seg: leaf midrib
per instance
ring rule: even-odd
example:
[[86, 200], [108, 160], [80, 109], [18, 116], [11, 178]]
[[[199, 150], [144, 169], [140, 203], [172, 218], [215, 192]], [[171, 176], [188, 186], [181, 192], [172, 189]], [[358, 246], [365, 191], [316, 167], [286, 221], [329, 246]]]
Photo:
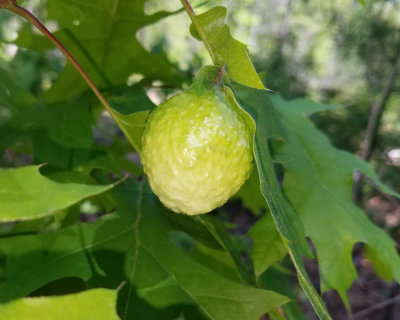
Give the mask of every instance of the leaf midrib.
[[100, 65], [104, 68], [104, 63], [109, 51], [109, 45], [111, 40], [111, 36], [113, 32], [114, 26], [115, 26], [116, 14], [119, 8], [120, 2], [120, 0], [115, 0], [114, 3], [110, 17], [110, 21], [108, 31], [106, 35], [105, 34], [104, 44], [105, 48], [104, 52], [102, 56], [102, 60]]
[[[137, 260], [141, 244], [140, 242], [139, 231], [139, 225], [141, 218], [142, 213], [143, 193], [143, 183], [144, 185], [143, 179], [140, 183], [139, 187], [139, 191], [137, 205], [137, 214], [135, 222], [132, 228], [132, 230], [136, 229], [135, 236], [135, 247], [134, 260], [132, 270], [130, 276], [128, 280], [133, 284], [137, 265]], [[124, 314], [124, 319], [127, 319], [127, 315], [129, 310], [130, 304], [131, 303], [129, 303], [132, 292], [133, 285], [130, 285], [128, 291]]]
[[35, 273], [39, 268], [42, 272], [42, 269], [59, 261], [71, 255], [73, 255], [81, 252], [86, 251], [89, 249], [94, 248], [102, 244], [119, 238], [130, 232], [134, 229], [135, 226], [133, 225], [121, 233], [117, 235], [112, 236], [97, 242], [66, 253], [58, 257], [48, 261], [44, 264], [37, 265], [37, 267], [36, 268], [32, 268], [28, 270], [24, 273], [19, 274], [17, 278], [24, 278], [30, 275]]

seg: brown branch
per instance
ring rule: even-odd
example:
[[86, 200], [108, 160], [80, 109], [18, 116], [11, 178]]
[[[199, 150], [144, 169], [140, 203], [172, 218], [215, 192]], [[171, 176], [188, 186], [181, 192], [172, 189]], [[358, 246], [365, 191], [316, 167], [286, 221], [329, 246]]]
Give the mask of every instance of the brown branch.
[[[400, 67], [400, 51], [393, 66], [391, 74], [386, 82], [378, 100], [372, 104], [369, 117], [365, 136], [361, 144], [361, 159], [368, 161], [371, 155], [375, 138], [379, 125], [380, 120], [389, 97], [395, 83], [396, 78], [398, 74]], [[358, 171], [355, 174], [354, 178], [353, 199], [356, 203], [360, 201], [362, 194], [363, 174]]]
[[395, 303], [400, 302], [400, 295], [398, 295], [394, 297], [383, 301], [377, 304], [365, 309], [360, 311], [353, 315], [353, 320], [365, 319], [365, 315], [366, 316], [372, 312], [376, 311], [383, 308], [387, 306]]

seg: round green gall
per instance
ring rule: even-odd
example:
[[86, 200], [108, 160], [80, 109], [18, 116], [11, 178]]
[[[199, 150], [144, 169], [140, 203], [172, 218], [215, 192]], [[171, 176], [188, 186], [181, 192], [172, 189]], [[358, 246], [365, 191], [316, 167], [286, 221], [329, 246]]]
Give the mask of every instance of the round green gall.
[[252, 153], [251, 132], [244, 118], [232, 98], [224, 92], [217, 90], [209, 91], [199, 96], [192, 90], [188, 90], [171, 97], [161, 104], [149, 115], [142, 138], [141, 160], [153, 191], [159, 198], [164, 205], [174, 211], [193, 215], [206, 213], [224, 204], [231, 196], [237, 192], [249, 175], [252, 163]]

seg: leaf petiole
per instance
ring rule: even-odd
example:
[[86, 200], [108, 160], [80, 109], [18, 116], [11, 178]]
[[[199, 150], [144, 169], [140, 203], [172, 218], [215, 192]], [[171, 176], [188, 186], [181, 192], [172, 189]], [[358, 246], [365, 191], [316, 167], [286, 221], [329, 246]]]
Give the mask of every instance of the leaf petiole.
[[184, 8], [188, 14], [202, 41], [206, 47], [215, 65], [218, 65], [218, 63], [214, 53], [208, 41], [205, 33], [201, 27], [196, 17], [196, 15], [188, 0], [181, 0], [181, 2]]

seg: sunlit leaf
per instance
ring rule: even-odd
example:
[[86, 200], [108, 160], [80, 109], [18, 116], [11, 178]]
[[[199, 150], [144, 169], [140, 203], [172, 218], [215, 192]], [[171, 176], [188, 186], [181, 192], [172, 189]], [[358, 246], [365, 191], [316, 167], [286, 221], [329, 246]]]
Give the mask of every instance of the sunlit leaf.
[[[196, 17], [207, 37], [207, 41], [211, 47], [217, 63], [221, 66], [227, 66], [229, 74], [234, 80], [249, 87], [264, 88], [264, 87], [255, 70], [248, 56], [246, 45], [233, 38], [230, 33], [228, 26], [225, 24], [226, 8], [222, 7], [216, 7]], [[199, 38], [198, 34], [193, 25], [191, 27], [192, 34]]]

